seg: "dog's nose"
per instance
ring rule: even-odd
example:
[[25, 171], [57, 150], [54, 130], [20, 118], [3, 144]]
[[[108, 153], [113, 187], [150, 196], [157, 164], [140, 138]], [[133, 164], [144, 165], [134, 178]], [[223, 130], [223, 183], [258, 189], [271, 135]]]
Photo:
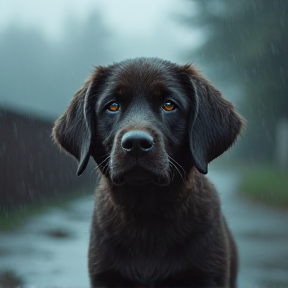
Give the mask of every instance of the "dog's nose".
[[135, 130], [134, 131], [130, 131], [124, 134], [122, 138], [121, 143], [122, 149], [134, 158], [140, 158], [144, 156], [145, 154], [151, 150], [154, 144], [153, 137], [151, 137], [147, 132]]

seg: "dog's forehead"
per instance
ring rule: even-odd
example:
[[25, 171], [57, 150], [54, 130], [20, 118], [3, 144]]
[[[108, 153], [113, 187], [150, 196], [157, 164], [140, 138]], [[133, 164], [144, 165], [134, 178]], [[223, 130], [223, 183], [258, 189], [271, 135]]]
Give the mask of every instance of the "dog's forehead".
[[171, 81], [175, 81], [173, 75], [175, 72], [177, 65], [167, 61], [154, 58], [135, 58], [137, 59], [128, 60], [121, 62], [117, 64], [113, 67], [115, 73], [113, 73], [113, 81], [120, 85], [127, 86], [131, 88], [146, 88], [152, 85], [157, 84], [168, 85]]

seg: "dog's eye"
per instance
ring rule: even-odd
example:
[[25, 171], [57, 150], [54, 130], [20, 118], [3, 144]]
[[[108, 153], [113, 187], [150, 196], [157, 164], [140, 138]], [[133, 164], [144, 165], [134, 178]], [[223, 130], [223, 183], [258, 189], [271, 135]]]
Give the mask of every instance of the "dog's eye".
[[176, 105], [171, 101], [167, 101], [162, 105], [162, 109], [168, 112], [172, 111], [176, 109]]
[[120, 104], [117, 102], [113, 102], [109, 104], [108, 105], [107, 110], [109, 110], [111, 112], [117, 112], [120, 108]]

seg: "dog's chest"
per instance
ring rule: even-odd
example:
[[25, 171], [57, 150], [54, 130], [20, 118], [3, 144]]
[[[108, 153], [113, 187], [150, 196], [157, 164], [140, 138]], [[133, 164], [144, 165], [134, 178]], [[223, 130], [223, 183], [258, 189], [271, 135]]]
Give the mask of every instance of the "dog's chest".
[[[106, 234], [105, 249], [99, 246], [102, 255], [105, 250], [108, 254], [102, 258], [109, 262], [108, 266], [113, 270], [118, 272], [125, 277], [144, 283], [151, 283], [157, 279], [163, 279], [168, 275], [176, 274], [181, 269], [188, 264], [187, 241], [192, 241], [186, 237], [179, 237], [182, 232], [171, 227], [171, 225], [162, 226], [155, 222], [139, 223], [136, 225], [130, 225], [121, 231], [120, 235], [111, 233]], [[182, 247], [186, 247], [185, 251]]]

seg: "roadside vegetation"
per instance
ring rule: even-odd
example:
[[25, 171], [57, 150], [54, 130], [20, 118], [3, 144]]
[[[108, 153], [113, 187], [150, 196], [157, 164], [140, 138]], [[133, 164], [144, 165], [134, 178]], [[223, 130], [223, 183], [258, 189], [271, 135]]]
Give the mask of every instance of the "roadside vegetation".
[[65, 208], [72, 201], [86, 194], [91, 194], [92, 196], [94, 192], [91, 188], [91, 192], [79, 191], [72, 192], [70, 195], [64, 194], [66, 195], [61, 195], [54, 198], [49, 199], [45, 199], [45, 201], [38, 202], [31, 204], [26, 204], [22, 206], [18, 206], [17, 208], [10, 210], [0, 210], [0, 231], [10, 231], [16, 229], [22, 225], [27, 221], [33, 217], [43, 213], [54, 207], [55, 208]]
[[19, 287], [24, 285], [24, 281], [23, 281], [22, 277], [18, 276], [14, 271], [10, 270], [5, 270], [7, 271], [0, 272], [0, 287], [3, 288], [10, 288]]
[[270, 205], [276, 205], [276, 206], [288, 208], [288, 173], [283, 172], [272, 166], [256, 166], [245, 170], [243, 174], [243, 179], [240, 188], [241, 193], [246, 196], [250, 198], [261, 202]]

